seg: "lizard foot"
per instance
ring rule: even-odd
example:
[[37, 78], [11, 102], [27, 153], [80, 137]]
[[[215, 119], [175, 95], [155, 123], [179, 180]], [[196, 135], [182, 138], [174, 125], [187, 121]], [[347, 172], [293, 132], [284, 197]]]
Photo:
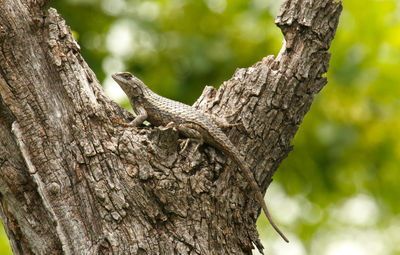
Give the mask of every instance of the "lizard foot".
[[131, 123], [129, 123], [122, 121], [120, 118], [113, 116], [112, 115], [111, 120], [114, 124], [120, 125], [126, 127], [131, 127], [136, 131], [138, 131], [138, 128]]

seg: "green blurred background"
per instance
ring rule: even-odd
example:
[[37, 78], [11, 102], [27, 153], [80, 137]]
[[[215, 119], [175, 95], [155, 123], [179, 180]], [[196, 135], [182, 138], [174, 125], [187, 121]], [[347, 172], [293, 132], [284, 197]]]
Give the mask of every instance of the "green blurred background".
[[[332, 54], [328, 75], [328, 84], [316, 98], [311, 110], [306, 116], [293, 142], [294, 149], [278, 170], [266, 197], [273, 215], [279, 225], [289, 237], [291, 244], [285, 244], [272, 229], [263, 214], [258, 221], [258, 227], [268, 254], [303, 255], [344, 255], [400, 254], [400, 137], [400, 0], [349, 0], [343, 2], [344, 8], [337, 33], [330, 50]], [[52, 2], [51, 6], [56, 8], [70, 26], [82, 49], [82, 54], [103, 85], [108, 95], [126, 107], [130, 105], [120, 89], [109, 77], [113, 72], [127, 70], [138, 76], [154, 90], [161, 95], [192, 104], [200, 94], [205, 85], [219, 86], [223, 81], [229, 79], [236, 68], [250, 66], [265, 56], [279, 53], [283, 37], [274, 23], [281, 1], [265, 0], [156, 0], [149, 1], [128, 0], [61, 0]], [[0, 254], [12, 254], [3, 230], [0, 245]]]

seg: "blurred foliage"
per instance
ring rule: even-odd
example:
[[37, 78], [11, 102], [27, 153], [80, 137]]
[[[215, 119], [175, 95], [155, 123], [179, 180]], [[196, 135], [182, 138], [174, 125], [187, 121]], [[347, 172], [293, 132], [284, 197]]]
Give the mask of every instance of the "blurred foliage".
[[[223, 0], [192, 1], [184, 0], [161, 1], [87, 0], [83, 1], [72, 0], [68, 1], [54, 1], [51, 6], [57, 9], [74, 31], [82, 48], [82, 54], [101, 82], [112, 73], [126, 69], [139, 76], [159, 94], [192, 104], [201, 92], [205, 84], [217, 86], [230, 77], [236, 68], [250, 66], [263, 56], [275, 53], [279, 50], [282, 37], [273, 22], [273, 18], [268, 11], [271, 6], [262, 1], [229, 1], [229, 5]], [[275, 3], [275, 13], [279, 6]]]
[[[352, 0], [344, 2], [344, 8], [338, 30], [330, 51], [332, 55], [328, 75], [328, 84], [317, 97], [310, 111], [306, 116], [293, 142], [294, 150], [282, 164], [267, 195], [273, 215], [292, 240], [289, 245], [283, 243], [272, 230], [263, 215], [258, 222], [264, 244], [272, 254], [361, 254], [400, 254], [400, 176], [399, 172], [400, 160], [400, 31], [400, 2], [396, 0]], [[127, 70], [140, 77], [157, 93], [191, 104], [200, 94], [205, 85], [217, 86], [231, 77], [236, 68], [250, 66], [265, 56], [278, 53], [283, 37], [273, 22], [281, 1], [265, 0], [158, 0], [148, 1], [130, 0], [59, 0], [52, 3], [71, 27], [81, 47], [83, 56], [106, 88], [113, 84], [109, 77], [112, 72]], [[126, 99], [122, 104], [128, 106]]]
[[12, 254], [11, 247], [10, 247], [8, 239], [2, 224], [0, 224], [0, 254], [5, 255], [10, 255]]

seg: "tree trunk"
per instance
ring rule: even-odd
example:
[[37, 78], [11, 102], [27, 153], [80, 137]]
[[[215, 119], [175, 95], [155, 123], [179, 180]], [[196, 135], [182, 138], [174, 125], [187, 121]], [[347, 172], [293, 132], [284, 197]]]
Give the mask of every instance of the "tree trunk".
[[[14, 254], [250, 254], [254, 244], [262, 250], [256, 227], [256, 220], [261, 210], [241, 172], [231, 161], [213, 147], [204, 145], [194, 152], [195, 145], [190, 145], [186, 151], [179, 152], [179, 135], [175, 129], [149, 126], [138, 129], [128, 128], [115, 124], [112, 120], [116, 117], [128, 122], [132, 115], [105, 96], [100, 84], [80, 54], [80, 49], [65, 22], [54, 9], [46, 10], [48, 0], [2, 0], [0, 4], [0, 165], [0, 215], [10, 241]], [[276, 169], [292, 149], [290, 143], [315, 96], [328, 81], [323, 75], [327, 72], [330, 55], [327, 51], [334, 36], [342, 7], [340, 2], [332, 0], [285, 0], [276, 21], [286, 37], [278, 57], [268, 56], [251, 67], [237, 70], [231, 79], [223, 83], [219, 91], [207, 86], [195, 105], [199, 109], [221, 116], [228, 116], [230, 123], [241, 122], [243, 126], [228, 130], [227, 134], [249, 164], [260, 187], [265, 192]]]

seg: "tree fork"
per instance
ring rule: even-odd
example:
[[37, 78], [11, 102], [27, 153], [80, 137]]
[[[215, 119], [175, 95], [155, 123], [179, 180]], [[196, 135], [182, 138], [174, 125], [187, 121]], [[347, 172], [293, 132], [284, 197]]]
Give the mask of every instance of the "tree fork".
[[[130, 113], [109, 99], [104, 93], [94, 74], [81, 56], [79, 47], [65, 22], [53, 8], [46, 12], [48, 1], [35, 1], [5, 0], [0, 5], [0, 208], [0, 216], [15, 254], [250, 254], [254, 244], [262, 250], [255, 224], [260, 211], [259, 203], [248, 196], [249, 187], [236, 166], [224, 157], [222, 153], [209, 146], [190, 154], [190, 149], [179, 154], [178, 133], [170, 128], [146, 127], [136, 130], [117, 125], [111, 120], [116, 116], [127, 121], [132, 117]], [[222, 116], [230, 115], [232, 123], [241, 121], [245, 130], [234, 128], [227, 133], [232, 143], [241, 145], [240, 150], [249, 164], [260, 187], [265, 192], [275, 171], [291, 149], [290, 143], [315, 96], [327, 82], [323, 74], [327, 72], [330, 55], [327, 51], [334, 36], [342, 7], [340, 2], [321, 0], [288, 0], [283, 3], [276, 22], [284, 33], [285, 41], [277, 57], [267, 56], [251, 67], [237, 70], [231, 79], [223, 83], [218, 91], [207, 86], [194, 106], [204, 111]]]

